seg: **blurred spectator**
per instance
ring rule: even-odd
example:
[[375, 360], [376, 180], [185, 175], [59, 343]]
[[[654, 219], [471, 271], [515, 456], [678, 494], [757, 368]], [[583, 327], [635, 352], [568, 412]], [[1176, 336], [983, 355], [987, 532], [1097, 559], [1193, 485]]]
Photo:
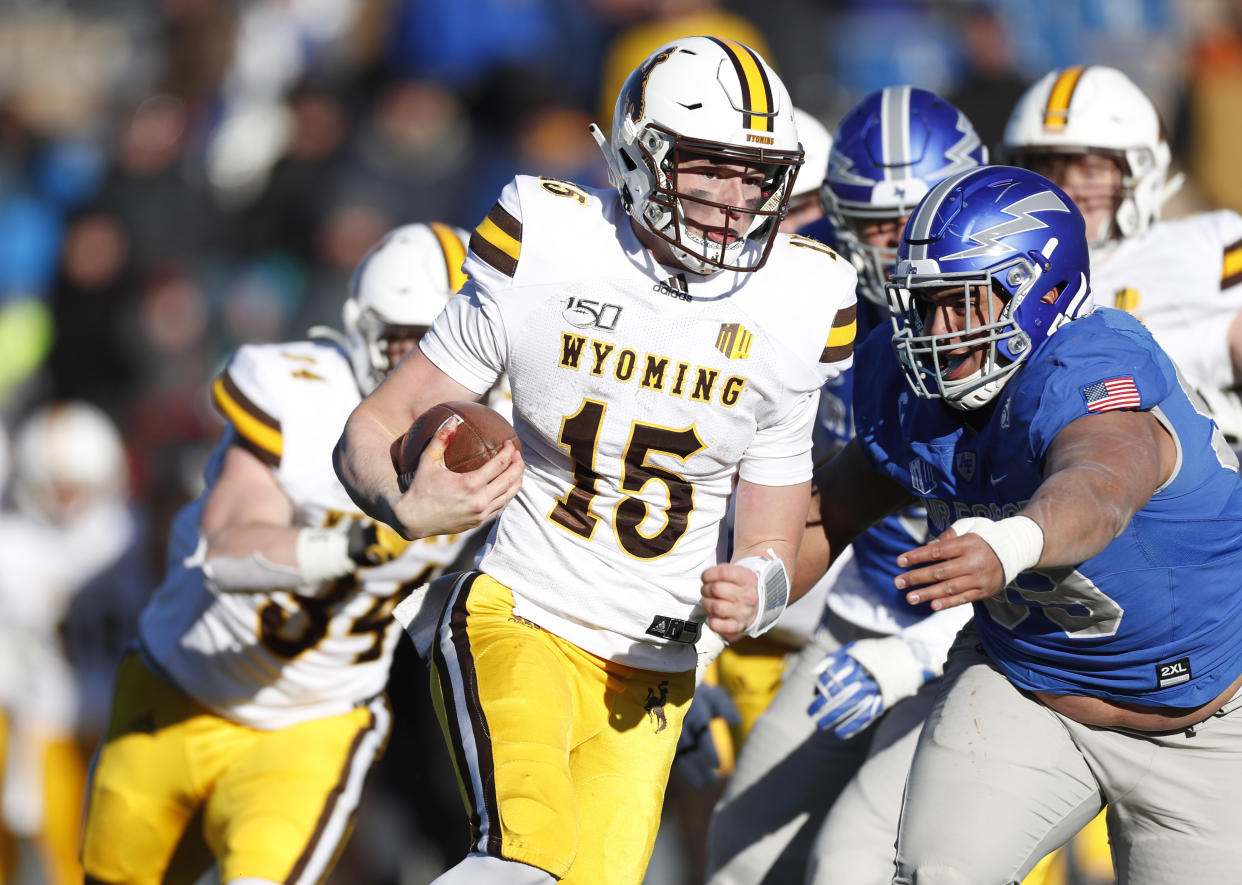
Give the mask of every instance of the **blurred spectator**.
[[114, 216], [95, 212], [79, 216], [68, 229], [61, 255], [61, 268], [49, 301], [56, 332], [48, 367], [53, 395], [59, 398], [79, 398], [102, 405], [110, 415], [119, 415], [136, 391], [139, 368], [128, 345], [132, 337], [125, 327], [132, 321], [136, 284], [129, 233]]
[[[587, 89], [594, 87], [592, 64], [599, 55], [601, 35], [590, 5], [572, 0], [440, 0], [400, 0], [393, 17], [387, 56], [390, 69], [399, 77], [406, 79], [432, 79], [463, 95], [485, 90], [489, 81], [504, 76], [553, 76]], [[584, 89], [582, 99], [592, 94]]]
[[822, 52], [833, 61], [832, 72], [852, 97], [850, 105], [866, 94], [891, 85], [910, 84], [941, 94], [947, 91], [952, 75], [952, 34], [934, 5], [917, 0], [847, 0], [838, 18], [828, 25]]
[[1209, 205], [1242, 212], [1242, 176], [1238, 175], [1237, 147], [1242, 141], [1242, 46], [1242, 0], [1227, 0], [1219, 19], [1211, 24], [1191, 49], [1188, 81], [1178, 111], [1177, 138], [1174, 145], [1177, 154], [1185, 159], [1191, 178]]
[[167, 262], [190, 263], [201, 260], [219, 246], [219, 222], [200, 168], [189, 162], [188, 153], [190, 119], [187, 104], [174, 96], [160, 94], [147, 97], [131, 110], [122, 123], [115, 162], [106, 175], [94, 207], [115, 217], [126, 231], [133, 260], [141, 268]]
[[316, 231], [327, 209], [324, 184], [331, 180], [339, 165], [350, 124], [348, 114], [337, 93], [308, 80], [295, 88], [288, 97], [289, 127], [287, 142], [282, 155], [277, 159], [258, 197], [241, 212], [239, 220], [239, 245], [247, 251], [280, 253], [304, 263], [312, 263], [316, 254]]
[[613, 39], [607, 49], [602, 62], [596, 122], [607, 132], [611, 127], [614, 105], [626, 77], [658, 46], [682, 37], [698, 35], [710, 35], [739, 42], [753, 49], [780, 71], [780, 56], [773, 53], [761, 31], [750, 18], [723, 8], [719, 0], [639, 0], [629, 3], [623, 1], [611, 4], [614, 13], [623, 15], [627, 12], [632, 18]]
[[946, 99], [958, 108], [973, 122], [984, 145], [993, 153], [1000, 140], [1008, 116], [1028, 84], [1028, 79], [1019, 73], [1016, 66], [1016, 55], [1006, 24], [992, 7], [980, 3], [964, 10], [959, 30], [964, 72]]

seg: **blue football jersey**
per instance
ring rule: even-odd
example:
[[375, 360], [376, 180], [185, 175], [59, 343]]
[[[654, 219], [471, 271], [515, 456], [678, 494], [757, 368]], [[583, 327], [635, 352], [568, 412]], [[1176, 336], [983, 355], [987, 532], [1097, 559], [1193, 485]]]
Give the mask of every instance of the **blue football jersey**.
[[1060, 328], [1013, 374], [996, 399], [986, 424], [977, 431], [963, 425], [962, 414], [937, 400], [918, 399], [904, 381], [884, 330], [876, 330], [858, 350], [854, 371], [869, 381], [855, 391], [855, 418], [859, 439], [875, 467], [925, 501], [930, 529], [938, 535], [959, 517], [980, 516], [996, 520], [1016, 514], [1041, 483], [1045, 453], [1060, 430], [1079, 417], [1116, 408], [1150, 410], [1176, 440], [1181, 459], [1173, 476], [1103, 551], [1075, 568], [1028, 570], [985, 603], [975, 603], [975, 621], [987, 653], [1013, 683], [1023, 689], [1085, 695], [1154, 706], [1193, 707], [1217, 697], [1242, 670], [1242, 483], [1233, 454], [1210, 419], [1200, 413], [1184, 391], [1174, 365], [1139, 322], [1120, 310], [1101, 309]]
[[[926, 521], [923, 507], [913, 507], [886, 518], [855, 539], [852, 545], [855, 562], [871, 600], [890, 611], [897, 622], [907, 624], [933, 613], [927, 603], [911, 606], [894, 584], [894, 579], [902, 570], [895, 564], [898, 555], [925, 542], [926, 536], [921, 527]], [[817, 463], [839, 450], [854, 437], [853, 405], [855, 373], [852, 367], [825, 384], [821, 391], [818, 416], [813, 438], [814, 457]], [[856, 341], [861, 341], [877, 326], [887, 334], [890, 327], [887, 316], [879, 307], [860, 296], [858, 304]], [[836, 238], [828, 218], [820, 218], [802, 228], [799, 233], [836, 248]]]

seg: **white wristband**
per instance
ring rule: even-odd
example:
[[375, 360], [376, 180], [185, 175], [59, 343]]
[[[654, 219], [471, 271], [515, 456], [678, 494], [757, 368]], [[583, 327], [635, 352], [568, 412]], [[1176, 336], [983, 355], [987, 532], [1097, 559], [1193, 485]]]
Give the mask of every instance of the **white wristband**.
[[960, 536], [967, 533], [976, 534], [985, 541], [999, 559], [1003, 569], [1005, 586], [1009, 585], [1022, 571], [1032, 568], [1037, 564], [1042, 554], [1045, 540], [1043, 531], [1035, 521], [1027, 516], [1018, 515], [997, 521], [978, 517], [969, 517], [957, 520], [950, 527]]
[[746, 635], [757, 637], [772, 627], [776, 622], [788, 604], [790, 589], [790, 583], [783, 563], [770, 547], [767, 551], [768, 556], [754, 556], [744, 558], [733, 563], [754, 572], [758, 579], [758, 604], [755, 618], [745, 630]]
[[357, 571], [358, 565], [349, 555], [348, 550], [349, 539], [346, 533], [338, 530], [305, 528], [299, 532], [296, 545], [298, 567], [302, 582], [307, 585], [316, 585]]

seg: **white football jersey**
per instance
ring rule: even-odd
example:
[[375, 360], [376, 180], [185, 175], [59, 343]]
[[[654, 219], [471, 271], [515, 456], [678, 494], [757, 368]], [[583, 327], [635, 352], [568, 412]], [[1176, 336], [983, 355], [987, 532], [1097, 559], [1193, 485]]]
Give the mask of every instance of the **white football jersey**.
[[64, 734], [72, 733], [77, 721], [78, 699], [74, 675], [57, 630], [74, 596], [91, 580], [115, 564], [133, 542], [138, 526], [126, 503], [121, 498], [99, 502], [69, 522], [59, 524], [19, 511], [0, 515], [0, 609], [5, 613], [0, 622], [0, 704], [22, 717], [30, 717], [38, 727]]
[[141, 646], [150, 662], [188, 694], [218, 714], [251, 727], [270, 730], [351, 709], [382, 692], [399, 632], [391, 610], [415, 587], [435, 576], [461, 549], [466, 536], [444, 536], [413, 542], [399, 557], [323, 586], [254, 593], [208, 591], [201, 568], [186, 563], [199, 546], [199, 519], [228, 445], [243, 445], [270, 466], [279, 485], [293, 503], [297, 526], [321, 528], [362, 516], [335, 476], [330, 455], [349, 415], [361, 398], [349, 362], [335, 346], [317, 342], [242, 346], [213, 385], [213, 400], [229, 424], [207, 470], [207, 491], [175, 517], [170, 538], [167, 576], [140, 617]]
[[1226, 336], [1231, 318], [1242, 309], [1242, 217], [1229, 209], [1155, 223], [1145, 234], [1123, 242], [1091, 268], [1095, 304], [1127, 310], [1139, 318], [1191, 383], [1217, 389], [1229, 388], [1235, 382]]
[[522, 176], [512, 182], [473, 235], [464, 268], [470, 279], [419, 345], [443, 372], [480, 395], [507, 371], [526, 470], [521, 491], [500, 516], [478, 567], [513, 589], [517, 614], [601, 657], [633, 667], [669, 671], [694, 668], [694, 641], [704, 620], [700, 602], [702, 569], [715, 563], [719, 532], [735, 477], [773, 486], [801, 483], [811, 477], [811, 432], [821, 385], [852, 364], [856, 271], [830, 249], [809, 239], [779, 235], [765, 267], [756, 273], [721, 272], [706, 278], [656, 264], [636, 236], [615, 192], [582, 188], [569, 182]]

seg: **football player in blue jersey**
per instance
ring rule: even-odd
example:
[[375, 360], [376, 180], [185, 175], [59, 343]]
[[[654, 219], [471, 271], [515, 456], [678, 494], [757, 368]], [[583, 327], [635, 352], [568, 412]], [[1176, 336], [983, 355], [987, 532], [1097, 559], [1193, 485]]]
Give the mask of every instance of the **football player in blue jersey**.
[[[894, 587], [897, 555], [927, 540], [925, 515], [918, 506], [889, 517], [859, 537], [833, 570], [816, 584], [816, 591], [827, 589], [827, 604], [819, 629], [794, 660], [775, 699], [756, 723], [712, 819], [709, 846], [713, 885], [737, 885], [770, 881], [848, 884], [888, 881], [906, 768], [892, 759], [910, 759], [933, 693], [919, 688], [939, 672], [948, 648], [969, 613], [960, 609], [933, 614], [926, 605], [911, 606]], [[888, 325], [884, 283], [895, 267], [900, 231], [919, 200], [942, 179], [986, 162], [986, 151], [969, 120], [959, 110], [930, 91], [899, 85], [868, 94], [838, 125], [821, 194], [827, 217], [803, 229], [804, 234], [837, 247], [859, 270], [858, 340], [876, 325]], [[822, 390], [816, 433], [817, 455], [824, 458], [847, 443], [853, 434], [852, 406], [855, 372], [831, 380]], [[722, 675], [730, 663], [728, 650], [721, 657]]]
[[936, 185], [906, 224], [887, 294], [893, 329], [876, 329], [859, 350], [856, 371], [870, 382], [855, 391], [856, 438], [815, 476], [818, 493], [797, 567], [798, 583], [814, 579], [857, 531], [899, 506], [921, 500], [936, 539], [900, 555], [895, 585], [909, 601], [940, 611], [973, 602], [974, 618], [955, 641], [909, 772], [896, 847], [896, 883], [1015, 882], [1105, 806], [1119, 883], [1232, 882], [1242, 865], [1235, 831], [1242, 820], [1242, 698], [1234, 698], [1242, 681], [1242, 485], [1236, 457], [1145, 328], [1122, 310], [1090, 307], [1088, 248], [1082, 216], [1062, 189], [1032, 171], [996, 165], [959, 173]]

